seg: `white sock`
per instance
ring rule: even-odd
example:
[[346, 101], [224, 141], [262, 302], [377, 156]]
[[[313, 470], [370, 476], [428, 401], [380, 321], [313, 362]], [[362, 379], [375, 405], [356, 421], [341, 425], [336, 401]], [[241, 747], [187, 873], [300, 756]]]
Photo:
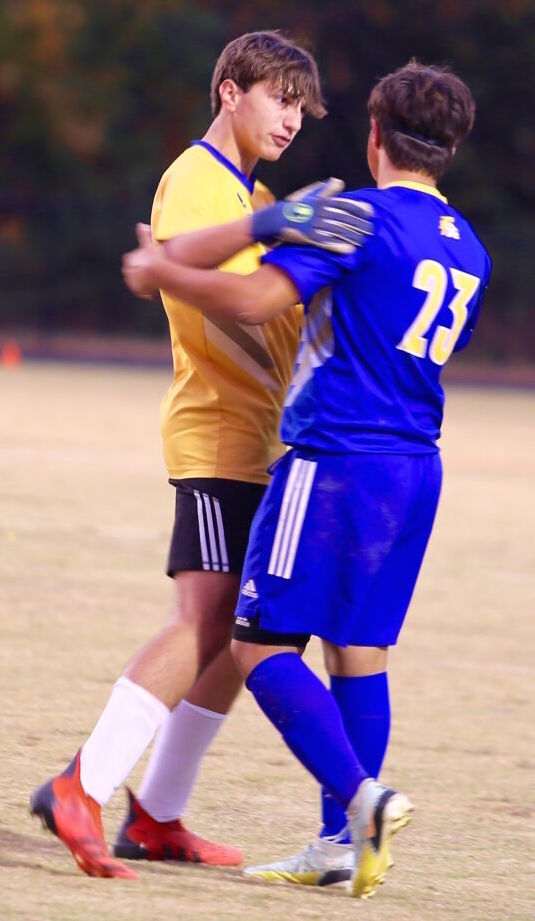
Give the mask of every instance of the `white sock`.
[[139, 792], [139, 800], [146, 811], [159, 822], [169, 821], [181, 817], [184, 813], [203, 755], [220, 728], [226, 715], [199, 707], [183, 700], [171, 712], [159, 731]]
[[157, 730], [164, 722], [170, 711], [166, 705], [143, 687], [122, 676], [117, 680], [107, 703], [91, 734], [81, 749], [80, 764], [80, 779], [84, 791], [102, 805], [108, 801], [117, 788], [121, 785], [145, 751]]

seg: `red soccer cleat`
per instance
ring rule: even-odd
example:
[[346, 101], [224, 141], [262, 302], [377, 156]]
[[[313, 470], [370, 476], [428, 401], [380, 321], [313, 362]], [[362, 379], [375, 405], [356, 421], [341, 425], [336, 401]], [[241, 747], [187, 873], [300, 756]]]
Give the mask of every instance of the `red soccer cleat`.
[[131, 791], [127, 788], [129, 800], [129, 812], [118, 834], [114, 847], [114, 854], [118, 857], [141, 860], [177, 861], [199, 863], [216, 866], [238, 866], [243, 860], [243, 854], [237, 847], [212, 843], [187, 830], [178, 819], [166, 822], [159, 822], [152, 818], [143, 808]]
[[127, 879], [137, 879], [137, 874], [122, 863], [113, 859], [109, 853], [105, 840], [103, 831], [100, 805], [83, 791], [80, 780], [80, 751], [64, 772], [47, 782], [33, 793], [30, 800], [30, 812], [40, 817], [44, 827], [53, 832], [70, 850], [79, 868], [89, 876], [102, 877], [115, 877]]

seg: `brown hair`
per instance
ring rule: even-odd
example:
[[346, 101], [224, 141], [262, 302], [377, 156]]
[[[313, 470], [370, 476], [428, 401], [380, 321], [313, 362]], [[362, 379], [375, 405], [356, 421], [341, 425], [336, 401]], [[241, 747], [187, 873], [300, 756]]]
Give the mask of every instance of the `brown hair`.
[[326, 113], [317, 65], [312, 55], [278, 32], [272, 31], [260, 31], [245, 34], [230, 42], [223, 50], [216, 64], [211, 81], [211, 108], [214, 116], [219, 113], [221, 106], [219, 88], [224, 79], [232, 79], [246, 93], [253, 84], [265, 80], [280, 88], [290, 98], [302, 100], [305, 110], [317, 118], [323, 117]]
[[446, 169], [457, 147], [469, 133], [473, 125], [475, 113], [475, 102], [469, 89], [459, 77], [446, 68], [422, 65], [414, 59], [406, 65], [382, 78], [372, 90], [368, 102], [368, 112], [378, 123], [386, 153], [396, 168], [423, 172], [438, 180]]

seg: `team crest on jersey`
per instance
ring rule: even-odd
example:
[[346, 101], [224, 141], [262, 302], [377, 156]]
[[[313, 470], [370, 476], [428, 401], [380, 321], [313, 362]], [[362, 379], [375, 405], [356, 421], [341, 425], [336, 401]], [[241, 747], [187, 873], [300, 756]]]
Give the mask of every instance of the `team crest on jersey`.
[[458, 228], [455, 223], [455, 218], [452, 216], [444, 215], [440, 217], [439, 226], [440, 234], [451, 239], [460, 240], [460, 233]]

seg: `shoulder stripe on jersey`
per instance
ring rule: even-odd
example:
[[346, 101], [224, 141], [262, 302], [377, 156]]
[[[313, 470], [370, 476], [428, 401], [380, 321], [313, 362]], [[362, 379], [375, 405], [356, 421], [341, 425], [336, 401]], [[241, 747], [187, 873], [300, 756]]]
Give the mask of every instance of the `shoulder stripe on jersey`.
[[291, 577], [304, 520], [318, 463], [297, 458], [292, 463], [283, 496], [279, 517], [268, 568], [268, 574], [287, 579]]

